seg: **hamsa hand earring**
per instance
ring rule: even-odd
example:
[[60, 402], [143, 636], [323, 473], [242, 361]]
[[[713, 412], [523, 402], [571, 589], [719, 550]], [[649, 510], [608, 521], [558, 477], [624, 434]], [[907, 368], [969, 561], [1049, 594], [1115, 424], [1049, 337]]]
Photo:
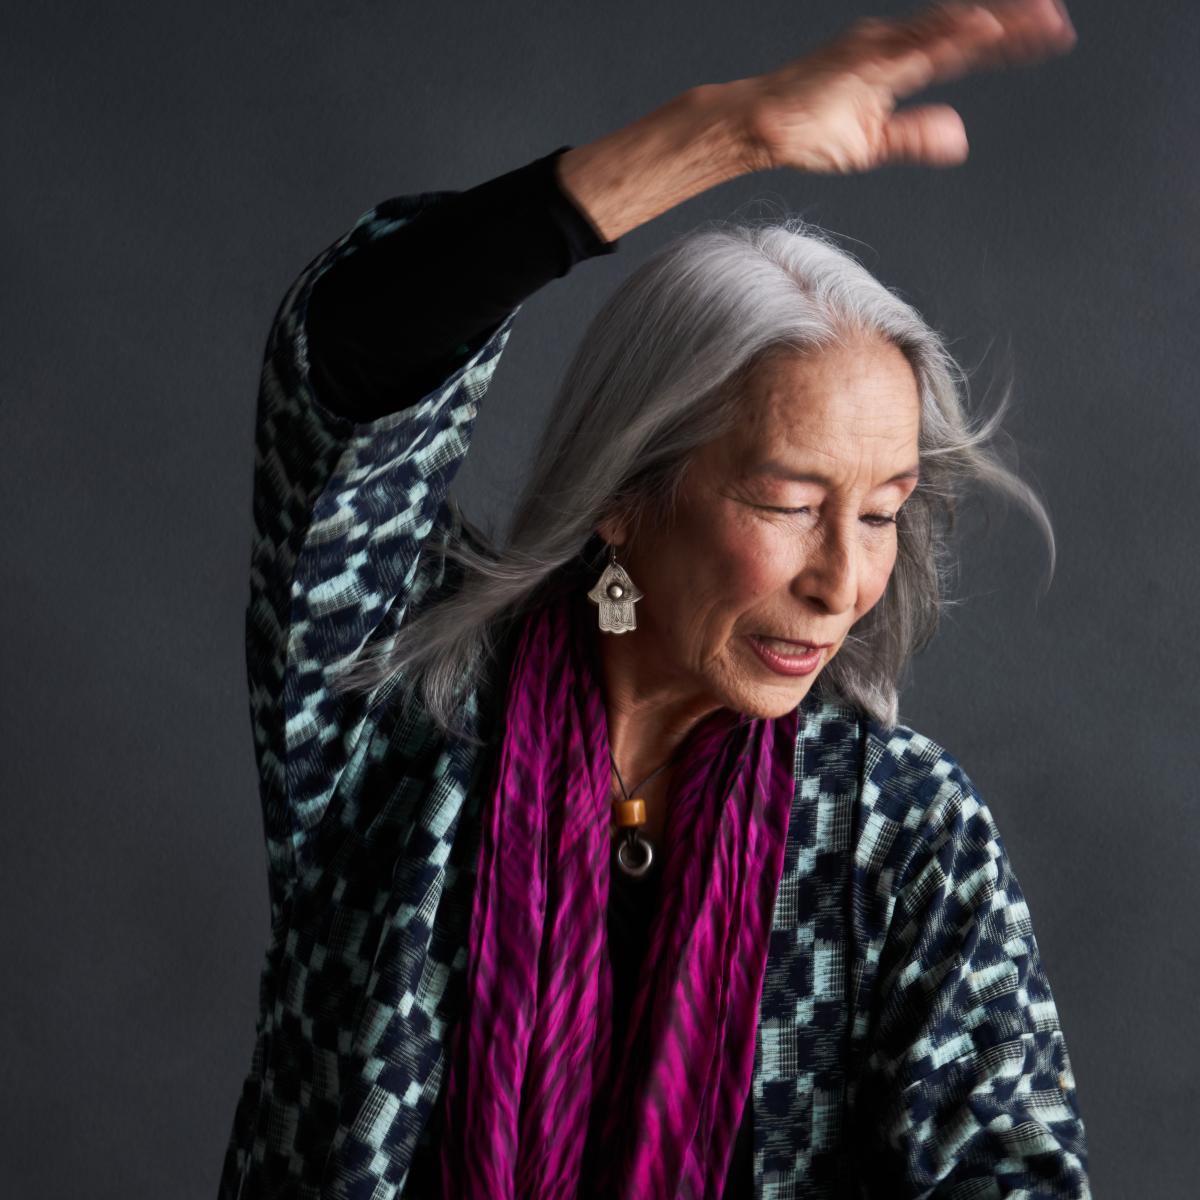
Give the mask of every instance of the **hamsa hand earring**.
[[643, 593], [633, 582], [626, 571], [616, 561], [616, 546], [609, 544], [609, 562], [594, 586], [587, 594], [588, 598], [599, 607], [599, 627], [601, 631], [619, 634], [636, 629], [635, 603], [643, 597]]

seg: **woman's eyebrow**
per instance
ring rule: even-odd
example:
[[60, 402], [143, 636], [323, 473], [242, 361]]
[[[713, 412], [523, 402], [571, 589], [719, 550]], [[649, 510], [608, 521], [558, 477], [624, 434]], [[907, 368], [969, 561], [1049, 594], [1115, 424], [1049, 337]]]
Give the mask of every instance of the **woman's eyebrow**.
[[[770, 475], [793, 482], [813, 482], [828, 487], [834, 486], [834, 481], [824, 474], [814, 471], [799, 471], [773, 459], [769, 459], [754, 466], [748, 472], [752, 475]], [[885, 481], [880, 486], [919, 478], [919, 464], [903, 470]]]

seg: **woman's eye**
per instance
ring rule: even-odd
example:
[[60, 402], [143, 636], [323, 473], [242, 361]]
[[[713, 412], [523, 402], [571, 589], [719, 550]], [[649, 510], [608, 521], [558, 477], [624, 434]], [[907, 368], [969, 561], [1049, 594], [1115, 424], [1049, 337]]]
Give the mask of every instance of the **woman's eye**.
[[[882, 527], [896, 524], [896, 516], [886, 514], [866, 514], [862, 519], [869, 524], [876, 527]], [[795, 515], [806, 513], [811, 509], [807, 506], [794, 508], [767, 506], [762, 506], [772, 511], [784, 514]]]

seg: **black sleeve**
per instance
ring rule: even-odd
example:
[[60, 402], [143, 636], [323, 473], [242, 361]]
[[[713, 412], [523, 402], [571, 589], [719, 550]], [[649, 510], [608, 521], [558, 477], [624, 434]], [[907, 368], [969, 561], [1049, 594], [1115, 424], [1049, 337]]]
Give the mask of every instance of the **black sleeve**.
[[450, 197], [332, 266], [314, 284], [307, 317], [310, 366], [325, 405], [357, 420], [369, 420], [406, 407], [431, 391], [489, 336], [511, 310], [552, 279], [563, 276], [581, 259], [615, 252], [620, 241], [606, 242], [561, 188], [555, 171], [556, 159], [571, 147], [563, 146], [544, 157]]

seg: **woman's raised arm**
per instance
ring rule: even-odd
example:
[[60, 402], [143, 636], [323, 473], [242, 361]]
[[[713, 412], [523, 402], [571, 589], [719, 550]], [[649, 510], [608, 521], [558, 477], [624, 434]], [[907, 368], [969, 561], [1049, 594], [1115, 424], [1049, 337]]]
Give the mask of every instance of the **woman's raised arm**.
[[1059, 0], [1006, 0], [993, 6], [950, 4], [930, 7], [905, 20], [864, 19], [819, 50], [760, 76], [690, 89], [626, 127], [584, 146], [563, 149], [437, 203], [400, 229], [373, 239], [323, 273], [314, 286], [306, 318], [314, 382], [327, 408], [360, 421], [371, 420], [414, 403], [450, 375], [523, 300], [585, 258], [615, 251], [619, 236], [702, 191], [742, 173], [785, 166], [818, 173], [861, 171], [896, 161], [948, 166], [966, 157], [966, 137], [960, 117], [945, 104], [895, 110], [898, 101], [929, 85], [997, 61], [1026, 62], [1073, 45], [1074, 32]]
[[967, 155], [966, 133], [958, 113], [946, 104], [927, 104], [897, 110], [897, 103], [922, 89], [990, 65], [1026, 63], [1071, 49], [1076, 35], [1061, 0], [1008, 0], [992, 4], [937, 3], [905, 19], [864, 18], [821, 49], [760, 76], [690, 89], [631, 124], [562, 155], [558, 163], [560, 183], [605, 239], [611, 242], [696, 194], [740, 174], [784, 166], [817, 173], [852, 173], [899, 162], [941, 166], [959, 164]]
[[562, 192], [555, 175], [556, 157], [569, 147], [562, 147], [541, 158], [441, 200], [398, 228], [361, 245], [354, 254], [341, 258], [315, 282], [307, 313], [309, 353], [316, 389], [327, 408], [360, 421], [369, 421], [416, 403], [452, 374], [526, 298], [586, 258], [616, 252], [617, 243], [602, 243], [584, 216]]

